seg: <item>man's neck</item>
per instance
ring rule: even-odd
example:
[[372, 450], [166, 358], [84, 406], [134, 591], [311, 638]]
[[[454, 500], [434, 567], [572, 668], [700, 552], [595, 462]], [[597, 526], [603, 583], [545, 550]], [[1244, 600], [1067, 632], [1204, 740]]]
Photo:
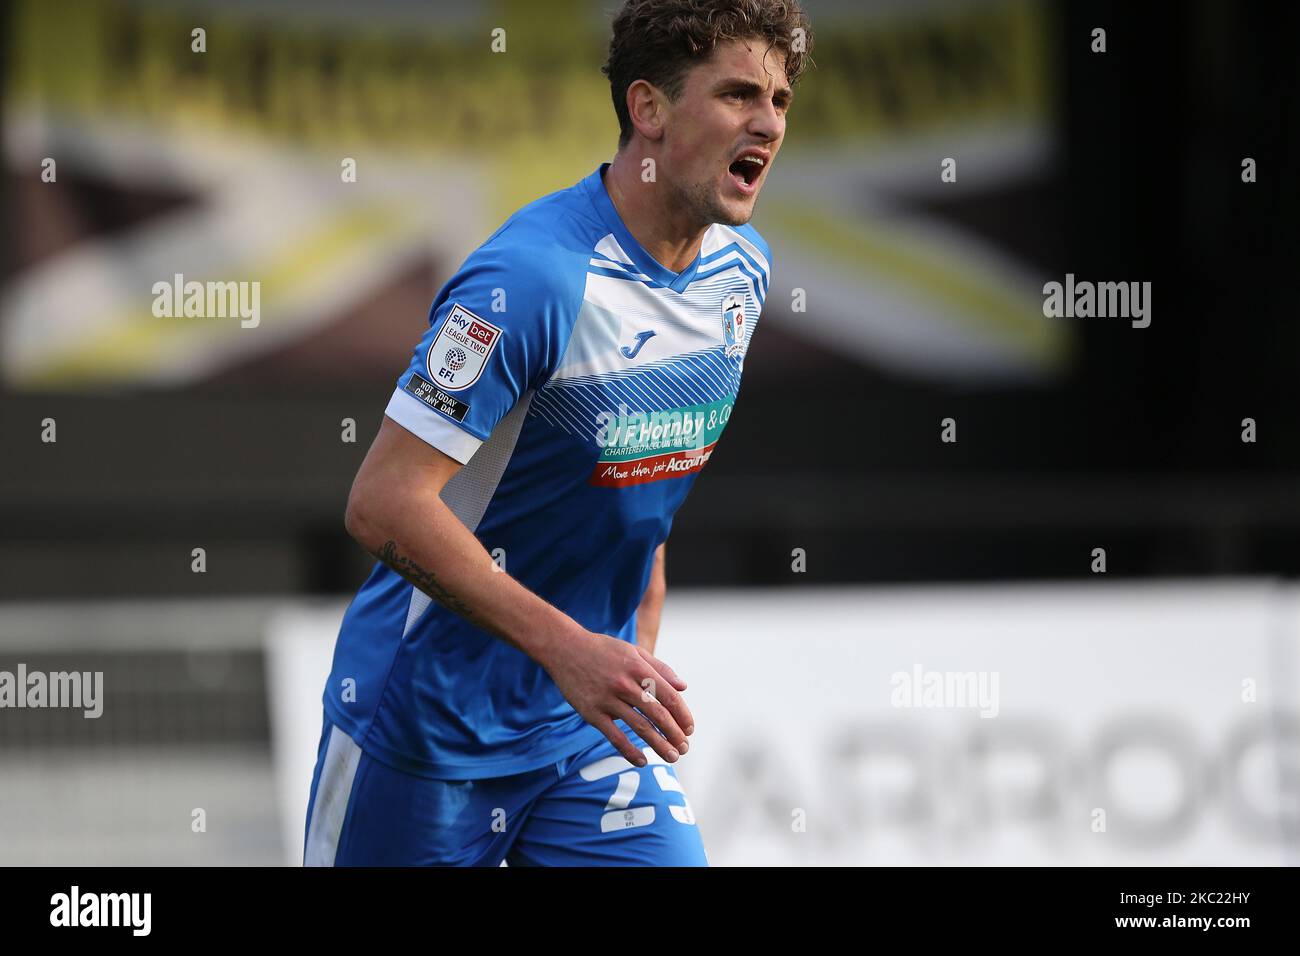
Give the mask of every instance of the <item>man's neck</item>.
[[692, 222], [684, 210], [670, 208], [666, 187], [662, 183], [642, 181], [641, 165], [624, 150], [618, 153], [604, 175], [604, 185], [618, 214], [628, 230], [649, 255], [671, 272], [680, 273], [695, 260], [708, 226]]

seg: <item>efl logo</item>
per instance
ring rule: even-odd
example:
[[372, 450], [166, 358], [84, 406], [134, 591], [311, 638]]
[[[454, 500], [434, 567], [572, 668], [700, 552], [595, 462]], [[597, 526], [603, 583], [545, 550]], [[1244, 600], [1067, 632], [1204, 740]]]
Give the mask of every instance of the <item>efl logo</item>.
[[476, 382], [500, 338], [502, 330], [477, 316], [457, 303], [453, 305], [428, 351], [426, 363], [429, 380], [442, 390], [450, 392], [466, 389]]

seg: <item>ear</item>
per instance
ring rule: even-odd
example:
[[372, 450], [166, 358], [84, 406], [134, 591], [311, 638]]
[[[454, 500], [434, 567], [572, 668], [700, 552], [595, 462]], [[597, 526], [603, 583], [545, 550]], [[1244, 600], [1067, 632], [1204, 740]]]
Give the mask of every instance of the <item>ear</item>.
[[629, 118], [636, 131], [647, 140], [659, 141], [664, 135], [663, 129], [666, 118], [667, 99], [661, 91], [645, 80], [638, 80], [629, 85], [626, 96]]

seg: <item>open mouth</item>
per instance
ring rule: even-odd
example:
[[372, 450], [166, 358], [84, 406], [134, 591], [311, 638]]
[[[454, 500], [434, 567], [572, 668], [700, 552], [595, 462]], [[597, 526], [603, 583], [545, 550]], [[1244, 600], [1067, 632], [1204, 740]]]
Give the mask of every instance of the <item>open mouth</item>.
[[751, 193], [755, 190], [757, 182], [766, 166], [766, 160], [758, 151], [746, 151], [730, 164], [728, 171], [740, 190], [746, 193]]

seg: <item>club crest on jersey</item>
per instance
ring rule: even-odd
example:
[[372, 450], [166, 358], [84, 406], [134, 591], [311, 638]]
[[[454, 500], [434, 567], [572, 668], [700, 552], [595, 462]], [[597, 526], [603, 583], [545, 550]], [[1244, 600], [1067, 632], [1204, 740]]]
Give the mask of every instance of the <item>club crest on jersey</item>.
[[722, 319], [725, 349], [725, 355], [729, 358], [742, 358], [745, 351], [745, 305], [746, 297], [744, 293], [728, 293], [722, 301]]
[[478, 379], [502, 334], [502, 330], [455, 303], [429, 349], [426, 362], [430, 381], [445, 391], [457, 391], [467, 388]]

